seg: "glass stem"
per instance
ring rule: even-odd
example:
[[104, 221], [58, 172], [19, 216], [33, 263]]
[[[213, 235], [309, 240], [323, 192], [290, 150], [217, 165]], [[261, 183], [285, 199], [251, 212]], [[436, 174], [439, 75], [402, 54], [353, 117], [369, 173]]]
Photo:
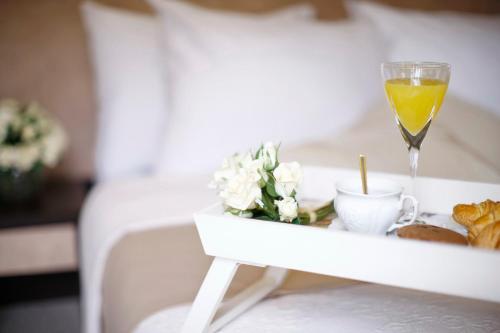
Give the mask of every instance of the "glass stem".
[[419, 149], [415, 147], [410, 147], [409, 152], [410, 169], [411, 179], [411, 195], [416, 196], [416, 180], [418, 164], [419, 153]]

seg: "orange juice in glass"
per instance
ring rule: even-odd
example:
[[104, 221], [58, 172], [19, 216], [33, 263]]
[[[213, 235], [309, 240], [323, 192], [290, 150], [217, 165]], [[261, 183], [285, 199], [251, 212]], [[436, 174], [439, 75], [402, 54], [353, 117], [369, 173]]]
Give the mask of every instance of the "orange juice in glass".
[[390, 106], [395, 115], [396, 122], [405, 141], [409, 152], [411, 174], [414, 192], [418, 163], [418, 158], [421, 145], [432, 121], [439, 111], [446, 93], [450, 77], [450, 65], [445, 63], [431, 62], [393, 62], [382, 64], [382, 73], [386, 93]]

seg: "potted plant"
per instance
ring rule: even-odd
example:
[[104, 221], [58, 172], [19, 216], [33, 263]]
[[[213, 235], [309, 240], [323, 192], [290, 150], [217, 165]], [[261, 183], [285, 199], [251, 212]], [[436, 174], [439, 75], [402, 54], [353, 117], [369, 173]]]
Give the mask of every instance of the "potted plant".
[[42, 183], [45, 167], [54, 167], [60, 159], [67, 145], [67, 135], [57, 120], [50, 116], [45, 109], [35, 102], [22, 103], [12, 99], [2, 99], [0, 103], [0, 203], [5, 204], [24, 202], [33, 198], [40, 190]]

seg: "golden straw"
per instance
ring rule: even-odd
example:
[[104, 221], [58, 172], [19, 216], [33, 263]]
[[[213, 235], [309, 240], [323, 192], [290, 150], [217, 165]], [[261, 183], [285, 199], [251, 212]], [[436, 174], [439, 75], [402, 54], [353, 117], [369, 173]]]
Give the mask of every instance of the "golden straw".
[[360, 157], [360, 168], [362, 184], [363, 193], [366, 194], [368, 194], [367, 182], [367, 175], [366, 158], [365, 156], [361, 154], [359, 157]]

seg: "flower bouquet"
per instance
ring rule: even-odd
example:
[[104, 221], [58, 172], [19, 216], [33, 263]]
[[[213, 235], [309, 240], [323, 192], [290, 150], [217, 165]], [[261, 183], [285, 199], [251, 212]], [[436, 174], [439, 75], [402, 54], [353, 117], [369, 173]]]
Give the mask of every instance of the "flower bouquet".
[[214, 173], [211, 187], [217, 189], [219, 195], [222, 200], [226, 213], [244, 217], [273, 221], [278, 221], [296, 224], [308, 224], [322, 220], [334, 212], [333, 201], [326, 203], [317, 209], [311, 210], [300, 208], [296, 198], [303, 175], [302, 169], [299, 163], [295, 162], [287, 163], [280, 163], [278, 157], [279, 147], [269, 142], [260, 146], [256, 152], [238, 153], [224, 160], [221, 168]]
[[58, 122], [53, 118], [37, 103], [21, 103], [15, 100], [7, 99], [0, 101], [0, 202], [15, 202], [24, 201], [32, 197], [39, 189], [44, 168], [56, 166], [67, 144], [66, 134]]

